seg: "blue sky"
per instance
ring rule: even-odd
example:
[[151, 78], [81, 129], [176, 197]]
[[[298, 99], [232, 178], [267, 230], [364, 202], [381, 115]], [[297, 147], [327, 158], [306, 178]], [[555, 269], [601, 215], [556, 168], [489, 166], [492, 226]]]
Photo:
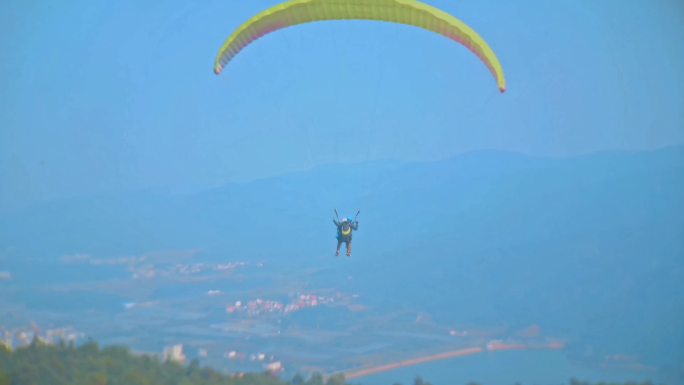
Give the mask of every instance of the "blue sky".
[[326, 22], [294, 27], [268, 36], [249, 47], [217, 78], [212, 72], [213, 60], [224, 40], [246, 19], [278, 1], [205, 0], [201, 2], [76, 0], [59, 4], [33, 0], [4, 0], [0, 8], [0, 211], [73, 196], [145, 189], [187, 191], [306, 169], [322, 164], [357, 162], [385, 159], [418, 160], [444, 159], [470, 150], [499, 149], [537, 155], [568, 156], [613, 149], [637, 150], [684, 144], [684, 4], [680, 1], [428, 1], [466, 22], [486, 39], [502, 61], [509, 91], [501, 96], [485, 67], [466, 49], [435, 34], [405, 26], [370, 22]]

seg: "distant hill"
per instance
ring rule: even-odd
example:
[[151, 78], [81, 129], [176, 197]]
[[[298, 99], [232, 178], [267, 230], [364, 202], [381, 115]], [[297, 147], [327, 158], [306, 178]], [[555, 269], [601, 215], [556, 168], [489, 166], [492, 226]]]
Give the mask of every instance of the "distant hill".
[[[448, 238], [457, 233], [459, 241], [480, 250], [483, 241], [473, 233], [496, 223], [490, 230], [497, 231], [497, 243], [524, 240], [586, 230], [588, 225], [612, 228], [614, 224], [630, 225], [664, 214], [663, 220], [682, 221], [682, 201], [674, 199], [682, 190], [682, 169], [684, 162], [684, 146], [643, 153], [613, 152], [566, 159], [535, 158], [512, 153], [490, 151], [469, 153], [445, 161], [417, 163], [379, 162], [340, 166], [331, 165], [300, 173], [239, 184], [187, 195], [172, 195], [151, 192], [123, 193], [58, 201], [15, 212], [5, 213], [0, 218], [0, 247], [7, 249], [29, 247], [36, 251], [53, 255], [72, 252], [88, 252], [112, 255], [148, 251], [161, 248], [200, 248], [204, 250], [222, 252], [227, 248], [251, 257], [272, 258], [290, 258], [329, 250], [332, 210], [336, 207], [349, 216], [361, 207], [363, 239], [374, 252], [402, 249], [394, 246], [398, 240]], [[290, 240], [287, 248], [280, 247], [285, 240]]]
[[[426, 312], [443, 321], [464, 324], [506, 324], [513, 328], [537, 323], [550, 332], [570, 338], [578, 357], [606, 354], [634, 354], [657, 366], [675, 366], [684, 353], [684, 233], [684, 146], [646, 152], [611, 152], [564, 159], [539, 158], [500, 152], [474, 152], [443, 161], [419, 163], [381, 162], [342, 166], [331, 165], [296, 174], [223, 187], [190, 195], [135, 193], [68, 200], [3, 215], [0, 219], [0, 251], [7, 261], [23, 256], [48, 261], [72, 253], [117, 256], [160, 250], [201, 249], [207, 259], [265, 260], [275, 264], [333, 267], [329, 275], [319, 279], [339, 280], [353, 275], [353, 288], [364, 296], [365, 301], [390, 308], [407, 303], [417, 304]], [[334, 262], [334, 230], [331, 220], [333, 207], [351, 216], [357, 207], [362, 210], [353, 259]]]

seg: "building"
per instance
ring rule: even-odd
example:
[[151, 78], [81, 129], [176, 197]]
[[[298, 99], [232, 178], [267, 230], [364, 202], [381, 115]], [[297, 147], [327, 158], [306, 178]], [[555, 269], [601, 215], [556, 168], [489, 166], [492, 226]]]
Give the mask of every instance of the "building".
[[284, 368], [281, 361], [277, 361], [264, 365], [266, 371], [272, 374], [277, 374], [281, 373], [284, 369]]
[[182, 344], [170, 346], [164, 348], [162, 356], [164, 361], [170, 361], [177, 362], [182, 364], [186, 362], [186, 357], [184, 353], [184, 348]]

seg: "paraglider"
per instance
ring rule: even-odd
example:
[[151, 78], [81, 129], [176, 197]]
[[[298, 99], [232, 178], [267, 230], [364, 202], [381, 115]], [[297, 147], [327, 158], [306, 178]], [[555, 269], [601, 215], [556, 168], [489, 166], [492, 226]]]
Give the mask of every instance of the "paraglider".
[[352, 232], [358, 230], [358, 222], [357, 218], [360, 211], [357, 211], [356, 216], [352, 219], [351, 217], [347, 218], [345, 217], [340, 220], [336, 209], [335, 211], [336, 219], [333, 219], [333, 222], [337, 228], [337, 241], [338, 241], [335, 255], [339, 256], [342, 243], [345, 243], [346, 247], [346, 255], [350, 258], [352, 251]]
[[331, 20], [371, 20], [411, 25], [442, 35], [463, 45], [475, 54], [488, 68], [496, 80], [500, 92], [506, 92], [506, 83], [502, 67], [496, 55], [487, 43], [471, 28], [455, 17], [439, 9], [416, 0], [291, 0], [261, 12], [240, 26], [227, 40], [219, 52], [215, 62], [214, 72], [218, 75], [239, 52], [254, 41], [269, 33], [292, 26], [311, 22]]

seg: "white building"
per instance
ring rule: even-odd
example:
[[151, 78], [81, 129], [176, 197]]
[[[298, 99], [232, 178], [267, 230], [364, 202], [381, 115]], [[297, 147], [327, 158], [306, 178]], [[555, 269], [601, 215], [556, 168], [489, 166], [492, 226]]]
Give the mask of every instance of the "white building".
[[267, 371], [271, 373], [279, 373], [284, 370], [284, 368], [281, 361], [277, 361], [264, 365], [264, 366]]
[[164, 348], [162, 356], [164, 361], [172, 361], [180, 363], [185, 363], [186, 359], [184, 352], [184, 348], [182, 344], [170, 346]]

